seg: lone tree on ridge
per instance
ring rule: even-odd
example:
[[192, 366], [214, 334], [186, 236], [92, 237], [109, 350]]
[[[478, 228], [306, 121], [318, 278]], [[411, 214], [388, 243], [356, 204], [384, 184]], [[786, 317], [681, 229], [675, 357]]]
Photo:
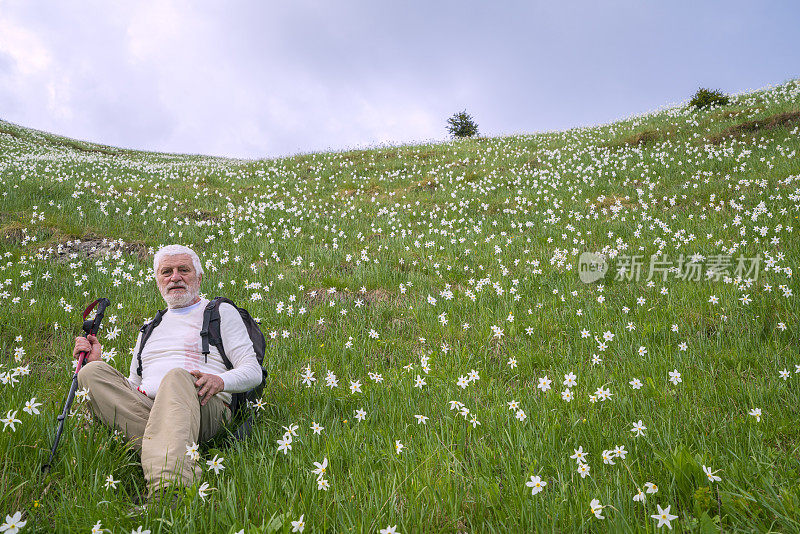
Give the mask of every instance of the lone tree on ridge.
[[447, 121], [448, 124], [447, 129], [450, 134], [455, 138], [459, 138], [472, 137], [478, 135], [478, 126], [469, 114], [465, 110], [451, 116]]

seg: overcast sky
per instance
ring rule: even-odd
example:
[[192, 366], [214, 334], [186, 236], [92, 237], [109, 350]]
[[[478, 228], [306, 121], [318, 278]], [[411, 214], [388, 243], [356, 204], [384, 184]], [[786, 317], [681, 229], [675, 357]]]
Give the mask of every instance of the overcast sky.
[[736, 93], [800, 78], [800, 2], [671, 0], [587, 1], [338, 1], [319, 2], [306, 0], [209, 2], [174, 0], [108, 2], [0, 0], [0, 118], [17, 124], [80, 139], [124, 147], [158, 151], [255, 158], [371, 146], [446, 140], [446, 118], [465, 108], [474, 117], [483, 136], [529, 133], [604, 123], [685, 100], [701, 85]]

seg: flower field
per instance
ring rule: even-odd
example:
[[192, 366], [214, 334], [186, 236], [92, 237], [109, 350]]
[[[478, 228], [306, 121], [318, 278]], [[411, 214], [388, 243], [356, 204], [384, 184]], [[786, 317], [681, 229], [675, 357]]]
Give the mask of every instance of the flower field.
[[[697, 112], [680, 103], [614, 123], [559, 132], [314, 154], [259, 161], [141, 152], [71, 140], [0, 121], [0, 517], [6, 532], [375, 532], [739, 532], [800, 532], [800, 308], [794, 276], [800, 249], [800, 79], [732, 97], [730, 105]], [[252, 434], [243, 442], [199, 444], [186, 452], [204, 468], [203, 480], [183, 492], [177, 504], [131, 510], [146, 487], [137, 456], [116, 433], [93, 423], [82, 391], [73, 407], [51, 472], [42, 474], [73, 372], [72, 348], [84, 307], [100, 296], [111, 300], [100, 334], [104, 358], [127, 375], [138, 328], [165, 305], [153, 280], [153, 253], [171, 242], [191, 246], [204, 262], [203, 296], [228, 296], [258, 319], [268, 343], [264, 366], [270, 373]]]

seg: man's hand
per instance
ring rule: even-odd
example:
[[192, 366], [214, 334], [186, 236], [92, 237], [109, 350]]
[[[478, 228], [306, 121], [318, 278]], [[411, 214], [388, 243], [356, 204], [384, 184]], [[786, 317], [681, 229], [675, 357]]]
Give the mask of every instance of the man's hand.
[[95, 335], [89, 334], [89, 337], [76, 337], [73, 352], [73, 358], [78, 359], [80, 352], [87, 352], [86, 362], [100, 361], [101, 359], [102, 347]]
[[220, 376], [208, 373], [203, 373], [198, 370], [194, 370], [189, 373], [198, 379], [195, 383], [195, 386], [199, 387], [198, 396], [202, 397], [200, 404], [204, 406], [212, 396], [224, 390], [224, 381]]

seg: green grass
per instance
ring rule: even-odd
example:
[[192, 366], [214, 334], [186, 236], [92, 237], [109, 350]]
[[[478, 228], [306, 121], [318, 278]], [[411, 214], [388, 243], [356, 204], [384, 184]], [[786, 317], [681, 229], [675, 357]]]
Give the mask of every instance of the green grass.
[[[656, 505], [671, 506], [673, 531], [800, 531], [800, 460], [797, 427], [800, 402], [797, 286], [793, 277], [800, 255], [797, 225], [800, 208], [800, 123], [758, 130], [718, 140], [715, 136], [741, 123], [800, 110], [800, 80], [732, 98], [730, 106], [698, 112], [679, 106], [605, 125], [562, 132], [319, 154], [255, 161], [146, 153], [75, 141], [0, 122], [0, 417], [15, 413], [19, 422], [0, 431], [0, 515], [22, 511], [28, 532], [89, 531], [97, 521], [115, 533], [142, 527], [155, 532], [287, 532], [302, 514], [309, 532], [375, 532], [395, 524], [399, 532], [656, 531]], [[113, 433], [83, 417], [69, 417], [52, 472], [41, 476], [71, 376], [70, 352], [84, 306], [101, 295], [111, 302], [101, 339], [115, 366], [126, 374], [138, 327], [164, 305], [152, 278], [152, 255], [158, 247], [175, 242], [192, 246], [204, 261], [203, 293], [226, 295], [260, 318], [267, 340], [268, 382], [254, 435], [235, 446], [211, 443], [202, 449], [202, 465], [216, 454], [225, 457], [223, 472], [203, 475], [213, 489], [205, 502], [189, 487], [176, 510], [158, 506], [139, 516], [127, 517], [132, 498], [146, 490], [138, 458]], [[650, 255], [661, 252], [669, 257], [733, 255], [729, 278], [716, 280], [647, 279]], [[578, 275], [578, 256], [586, 250], [606, 253], [612, 269], [599, 283], [583, 284]], [[645, 259], [641, 280], [614, 280], [617, 255], [640, 254]], [[762, 257], [759, 275], [750, 281], [732, 275], [737, 256]], [[300, 425], [288, 455], [278, 451], [277, 441], [291, 423]], [[590, 475], [582, 479], [571, 456], [579, 446], [589, 453]], [[319, 491], [312, 468], [327, 457], [329, 490]], [[602, 463], [602, 452], [621, 445], [629, 452], [612, 465]], [[563, 376], [578, 375], [572, 402], [562, 400]], [[643, 504], [632, 499], [647, 481], [659, 487]], [[548, 485], [535, 496], [524, 483], [538, 474]], [[461, 389], [457, 379], [475, 370], [480, 378]], [[41, 403], [38, 416], [22, 410], [33, 396]], [[311, 388], [300, 381], [306, 365], [316, 374]], [[609, 400], [590, 400], [600, 386], [613, 393]], [[589, 511], [592, 498], [604, 505], [600, 520]], [[718, 470], [719, 482], [710, 482], [700, 466]], [[338, 376], [338, 387], [325, 387], [327, 370]], [[630, 430], [639, 419], [648, 429], [638, 438]], [[525, 413], [523, 421], [507, 405], [514, 399]], [[464, 403], [468, 416], [450, 408], [450, 400]], [[553, 381], [548, 392], [536, 388], [545, 375]], [[104, 486], [108, 475], [120, 481], [115, 490]], [[313, 421], [326, 427], [318, 436], [309, 429]], [[349, 382], [359, 380], [362, 392], [350, 393]], [[429, 356], [429, 372], [422, 371], [420, 357]], [[676, 368], [683, 382], [667, 380]], [[615, 334], [600, 351], [605, 332]], [[760, 407], [761, 422], [748, 413]], [[427, 385], [413, 387], [419, 374]], [[413, 415], [429, 416], [421, 426]]]

